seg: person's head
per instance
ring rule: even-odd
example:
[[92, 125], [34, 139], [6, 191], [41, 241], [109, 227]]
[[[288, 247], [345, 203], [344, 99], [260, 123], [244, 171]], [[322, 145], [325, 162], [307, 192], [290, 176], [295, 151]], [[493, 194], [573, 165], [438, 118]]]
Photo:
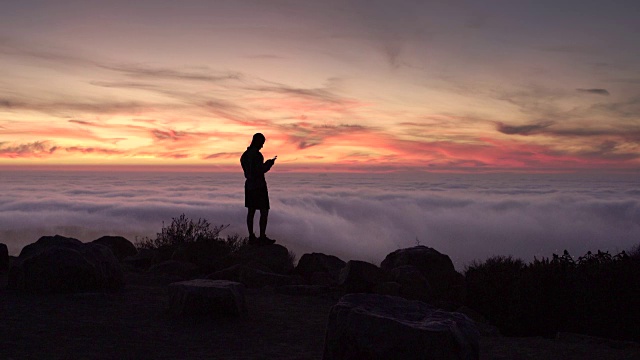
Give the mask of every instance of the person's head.
[[250, 147], [254, 147], [259, 149], [262, 148], [266, 140], [265, 136], [261, 133], [257, 133], [253, 135], [252, 141], [250, 145]]

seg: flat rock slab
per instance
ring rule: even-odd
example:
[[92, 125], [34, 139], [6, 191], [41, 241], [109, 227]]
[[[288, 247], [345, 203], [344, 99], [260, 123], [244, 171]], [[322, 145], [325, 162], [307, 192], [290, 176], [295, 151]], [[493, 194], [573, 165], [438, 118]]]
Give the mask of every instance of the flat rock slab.
[[231, 281], [221, 280], [196, 279], [187, 281], [173, 283], [169, 285], [169, 299], [168, 310], [176, 315], [192, 317], [194, 316], [209, 317], [232, 317], [239, 316], [246, 313], [245, 288], [243, 284]]
[[342, 297], [330, 312], [325, 341], [324, 360], [369, 359], [402, 359], [406, 360], [441, 359], [457, 359], [470, 360], [479, 358], [479, 334], [472, 320], [462, 314], [447, 312], [418, 301], [412, 301], [397, 297], [372, 294], [349, 294]]

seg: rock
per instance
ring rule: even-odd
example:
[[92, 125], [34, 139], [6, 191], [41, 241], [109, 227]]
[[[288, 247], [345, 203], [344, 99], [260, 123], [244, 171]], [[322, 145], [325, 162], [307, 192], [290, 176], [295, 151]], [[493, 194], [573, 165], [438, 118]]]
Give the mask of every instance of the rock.
[[310, 285], [333, 286], [337, 285], [338, 281], [338, 278], [334, 278], [333, 276], [326, 272], [313, 272], [305, 279]]
[[116, 290], [122, 288], [124, 284], [124, 274], [121, 266], [114, 254], [108, 247], [99, 244], [87, 243], [80, 246], [80, 251], [89, 262], [94, 265], [98, 274], [98, 289], [111, 290]]
[[9, 271], [8, 283], [10, 288], [23, 291], [40, 293], [59, 292], [77, 292], [121, 289], [124, 284], [124, 275], [117, 259], [108, 247], [92, 243], [84, 244], [78, 240], [57, 235], [53, 237], [42, 237], [35, 243], [25, 246]]
[[137, 269], [145, 269], [149, 267], [154, 264], [157, 257], [157, 251], [153, 249], [140, 249], [136, 255], [126, 257], [121, 261], [125, 264]]
[[330, 286], [310, 285], [286, 285], [284, 286], [276, 287], [275, 291], [282, 294], [298, 296], [315, 296], [332, 292], [333, 290]]
[[389, 359], [417, 360], [430, 359], [457, 359], [470, 360], [479, 358], [479, 334], [473, 322], [463, 314], [446, 312], [419, 301], [406, 300], [398, 297], [370, 294], [348, 294], [341, 298], [339, 302], [331, 309], [325, 337], [324, 360]]
[[159, 264], [154, 265], [149, 268], [148, 272], [160, 275], [164, 275], [186, 279], [196, 275], [198, 268], [196, 265], [186, 262], [172, 260], [168, 260]]
[[373, 292], [377, 294], [384, 295], [399, 296], [400, 292], [401, 285], [399, 283], [393, 282], [383, 282], [374, 286], [373, 291]]
[[400, 285], [399, 292], [399, 296], [412, 300], [418, 300], [428, 302], [432, 300], [433, 294], [432, 290], [428, 282], [416, 266], [409, 265], [405, 265], [394, 268], [389, 273], [389, 278]]
[[344, 261], [335, 256], [322, 254], [323, 253], [308, 253], [302, 255], [295, 269], [295, 273], [299, 274], [309, 281], [313, 274], [320, 273], [326, 273], [333, 279], [333, 283], [337, 283], [340, 272], [346, 264]]
[[182, 316], [231, 317], [239, 316], [246, 313], [246, 305], [244, 291], [244, 286], [240, 283], [222, 280], [215, 280], [197, 279], [188, 281], [178, 282], [170, 284], [168, 288], [169, 298], [168, 310], [174, 314]]
[[375, 265], [364, 261], [350, 260], [341, 271], [338, 284], [347, 292], [355, 293], [360, 292], [371, 292], [376, 284], [382, 282], [383, 276], [383, 271]]
[[259, 269], [266, 267], [272, 272], [278, 274], [289, 274], [293, 269], [293, 265], [287, 248], [277, 244], [262, 246], [245, 246], [219, 261], [217, 265], [218, 270], [225, 269], [231, 266], [239, 264]]
[[418, 246], [410, 248], [400, 249], [387, 255], [381, 264], [381, 268], [386, 271], [390, 271], [401, 266], [410, 265], [418, 269], [427, 281], [431, 288], [432, 292], [434, 298], [442, 302], [449, 302], [458, 304], [462, 302], [464, 295], [464, 277], [456, 271], [450, 258], [446, 255], [440, 253], [434, 249], [424, 246]]
[[119, 236], [104, 236], [100, 238], [93, 241], [92, 243], [96, 243], [108, 247], [114, 254], [119, 261], [121, 261], [129, 256], [135, 256], [138, 252], [135, 246], [130, 241], [123, 237]]
[[0, 243], [0, 271], [3, 271], [2, 272], [7, 270], [9, 266], [9, 259], [8, 248], [6, 244], [2, 243]]
[[258, 288], [268, 286], [273, 286], [296, 285], [301, 283], [302, 279], [298, 277], [278, 274], [244, 265], [242, 264], [238, 264], [214, 273], [207, 276], [207, 279], [216, 280], [226, 280], [239, 282], [250, 288]]
[[19, 258], [25, 258], [33, 254], [51, 246], [70, 246], [72, 247], [77, 245], [79, 246], [83, 244], [82, 242], [76, 239], [64, 237], [59, 235], [53, 236], [44, 236], [42, 237], [34, 243], [24, 246], [19, 255]]
[[497, 337], [501, 336], [499, 329], [495, 326], [490, 324], [483, 315], [472, 309], [466, 306], [462, 306], [455, 311], [462, 314], [463, 314], [475, 322], [477, 328], [482, 336], [493, 337]]
[[215, 264], [225, 257], [229, 255], [231, 249], [227, 244], [220, 240], [212, 239], [206, 239], [193, 242], [184, 243], [174, 247], [174, 250], [171, 256], [172, 261], [173, 260], [183, 261], [192, 263], [198, 266], [202, 273], [206, 273], [215, 271]]

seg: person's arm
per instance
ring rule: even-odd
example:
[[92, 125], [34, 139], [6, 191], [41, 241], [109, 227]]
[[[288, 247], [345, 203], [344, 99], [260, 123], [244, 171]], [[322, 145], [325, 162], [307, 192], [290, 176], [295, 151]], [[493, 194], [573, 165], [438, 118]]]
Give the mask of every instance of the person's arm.
[[[265, 173], [269, 171], [274, 164], [277, 157], [277, 156], [275, 157], [267, 160], [267, 161], [263, 163], [262, 167], [263, 173]], [[261, 162], [263, 159], [262, 154], [261, 157]]]

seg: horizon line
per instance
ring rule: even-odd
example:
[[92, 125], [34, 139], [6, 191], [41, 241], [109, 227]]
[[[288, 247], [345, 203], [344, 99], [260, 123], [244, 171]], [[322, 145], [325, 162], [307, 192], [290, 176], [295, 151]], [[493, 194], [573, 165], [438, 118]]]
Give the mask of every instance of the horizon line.
[[[498, 174], [502, 173], [533, 174], [632, 174], [640, 173], [640, 169], [616, 168], [512, 168], [503, 167], [481, 168], [455, 167], [429, 168], [405, 166], [347, 166], [343, 165], [331, 166], [322, 165], [300, 166], [283, 165], [278, 166], [278, 173], [373, 173], [377, 174], [390, 173], [453, 174]], [[73, 172], [105, 172], [109, 171], [126, 172], [180, 172], [187, 173], [191, 172], [210, 173], [234, 173], [241, 172], [240, 166], [226, 165], [187, 165], [127, 164], [104, 164], [100, 165], [78, 164], [53, 164], [49, 165], [41, 164], [17, 164], [13, 165], [5, 164], [0, 164], [0, 171], [50, 171]]]

